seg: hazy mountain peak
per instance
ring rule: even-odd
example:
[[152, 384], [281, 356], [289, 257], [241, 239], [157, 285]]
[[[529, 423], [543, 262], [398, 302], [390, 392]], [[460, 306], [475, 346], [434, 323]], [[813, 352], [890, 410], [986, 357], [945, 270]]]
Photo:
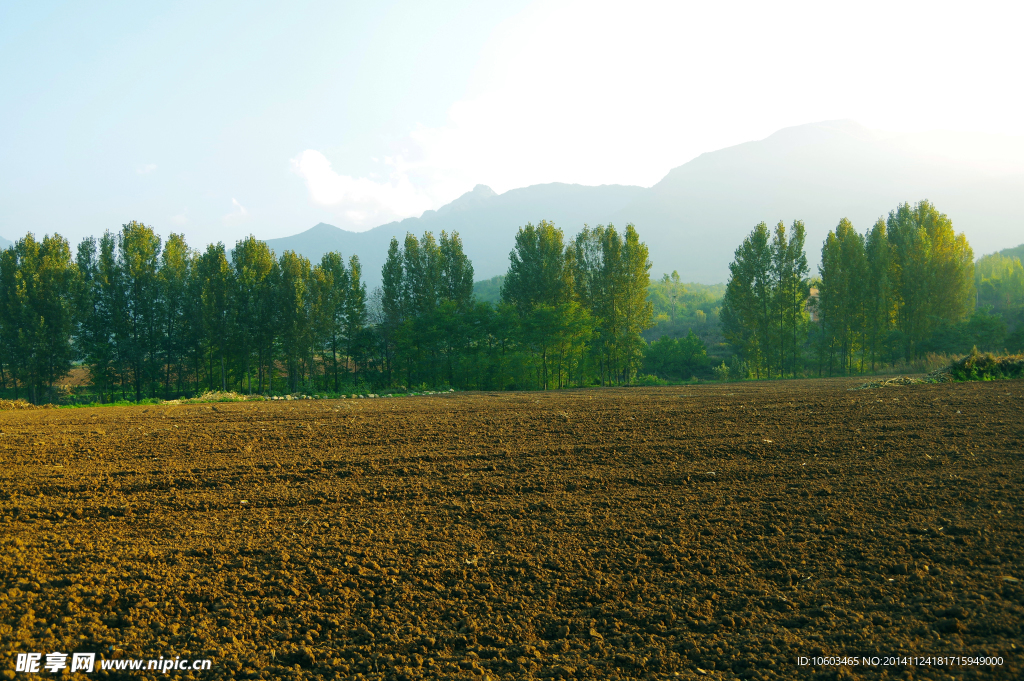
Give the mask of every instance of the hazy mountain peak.
[[335, 230], [341, 229], [328, 223], [320, 222], [305, 232], [305, 233], [309, 233], [326, 232], [331, 233]]
[[[440, 215], [444, 215], [453, 211], [459, 211], [466, 210], [484, 201], [499, 196], [495, 191], [488, 186], [481, 184], [477, 184], [472, 190], [462, 195], [458, 198], [435, 211], [428, 211]], [[425, 218], [428, 213], [424, 213]]]

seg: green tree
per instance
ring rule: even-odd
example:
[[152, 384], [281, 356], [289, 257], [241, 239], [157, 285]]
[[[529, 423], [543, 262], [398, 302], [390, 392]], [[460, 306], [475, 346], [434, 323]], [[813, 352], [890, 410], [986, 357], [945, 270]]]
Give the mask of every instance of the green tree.
[[349, 259], [347, 284], [348, 288], [345, 298], [344, 327], [344, 335], [346, 346], [346, 354], [352, 364], [353, 370], [357, 370], [362, 363], [363, 348], [366, 344], [365, 335], [365, 328], [367, 316], [367, 295], [366, 286], [361, 277], [362, 272], [360, 260], [357, 255], [352, 255]]
[[647, 298], [647, 293], [650, 283], [650, 264], [648, 247], [640, 241], [638, 233], [632, 224], [627, 224], [616, 274], [616, 286], [619, 290], [619, 297], [622, 309], [622, 328], [620, 340], [622, 363], [619, 369], [619, 375], [628, 386], [642, 364], [645, 345], [640, 334], [653, 325], [653, 305]]
[[120, 284], [123, 288], [123, 306], [119, 309], [124, 316], [122, 323], [116, 326], [123, 333], [118, 342], [124, 349], [122, 353], [134, 391], [136, 401], [141, 400], [146, 387], [154, 397], [161, 367], [160, 358], [161, 347], [159, 306], [160, 296], [160, 282], [158, 276], [161, 241], [152, 229], [141, 223], [135, 221], [123, 226], [117, 238], [118, 250], [118, 261], [116, 266], [120, 269]]
[[340, 392], [341, 383], [340, 368], [344, 353], [344, 341], [348, 303], [347, 299], [350, 291], [349, 274], [340, 253], [330, 252], [323, 255], [319, 268], [323, 291], [319, 297], [321, 301], [323, 330], [320, 334], [326, 342], [325, 351], [330, 354], [333, 391]]
[[[215, 377], [219, 375], [219, 390], [227, 391], [227, 364], [230, 341], [234, 334], [234, 318], [232, 304], [232, 295], [235, 285], [232, 269], [227, 259], [226, 251], [223, 243], [209, 244], [206, 250], [199, 256], [196, 269], [200, 307], [204, 334], [208, 382], [209, 387], [213, 390]], [[219, 373], [214, 368], [214, 363], [219, 364]]]
[[164, 394], [169, 400], [172, 390], [180, 394], [187, 373], [186, 352], [187, 345], [189, 280], [192, 274], [194, 256], [181, 234], [171, 234], [163, 247], [158, 273], [160, 325], [158, 335], [162, 342], [162, 361], [164, 368]]
[[949, 218], [940, 212], [928, 201], [922, 201], [912, 207], [904, 203], [890, 213], [886, 224], [893, 262], [893, 283], [896, 294], [896, 326], [903, 339], [905, 357], [910, 358], [917, 356], [922, 342], [940, 327], [955, 324], [967, 318], [975, 306], [973, 252], [963, 234], [956, 234]]
[[772, 301], [773, 333], [771, 341], [776, 350], [771, 355], [771, 364], [775, 365], [779, 376], [784, 376], [788, 365], [791, 375], [796, 375], [802, 341], [806, 333], [806, 316], [805, 307], [809, 292], [809, 269], [804, 248], [805, 240], [805, 228], [802, 220], [793, 222], [787, 233], [784, 223], [780, 221], [775, 229], [771, 246], [771, 275], [773, 292]]
[[770, 342], [772, 331], [771, 313], [773, 294], [771, 276], [772, 253], [767, 225], [763, 222], [757, 225], [751, 233], [735, 251], [733, 262], [729, 265], [730, 273], [720, 315], [725, 338], [733, 347], [737, 355], [751, 367], [758, 378], [764, 373], [770, 378]]
[[885, 342], [892, 329], [894, 312], [894, 293], [892, 283], [892, 262], [891, 249], [886, 232], [887, 228], [884, 220], [879, 218], [868, 234], [865, 240], [865, 250], [867, 273], [864, 310], [867, 348], [873, 372], [879, 359], [885, 352]]
[[440, 261], [441, 299], [451, 301], [460, 312], [465, 312], [472, 305], [474, 268], [471, 262], [464, 252], [462, 242], [457, 232], [453, 232], [451, 236], [442, 231], [440, 235], [439, 248]]
[[645, 353], [644, 368], [645, 373], [672, 380], [684, 380], [709, 370], [709, 361], [705, 343], [691, 330], [686, 337], [678, 338], [663, 336], [648, 346]]
[[513, 305], [524, 315], [529, 313], [536, 304], [554, 305], [572, 298], [572, 272], [567, 268], [562, 231], [546, 220], [542, 220], [536, 227], [530, 223], [519, 229], [515, 239], [515, 248], [510, 254], [510, 266], [502, 285], [501, 301]]
[[274, 254], [266, 243], [251, 236], [237, 242], [231, 254], [232, 269], [230, 298], [232, 325], [234, 333], [234, 352], [241, 358], [247, 391], [253, 393], [253, 374], [256, 374], [256, 392], [263, 393], [269, 366], [272, 360], [275, 325], [275, 291], [277, 263]]
[[990, 306], [997, 311], [1009, 311], [1024, 307], [1024, 268], [1019, 257], [997, 253], [981, 257], [976, 264], [975, 281], [978, 294], [978, 307]]
[[835, 230], [830, 231], [823, 246], [820, 268], [821, 280], [819, 287], [819, 306], [830, 376], [835, 368], [835, 360], [839, 360], [839, 368], [844, 374], [854, 371], [854, 355], [859, 346], [864, 327], [864, 284], [868, 270], [863, 236], [857, 233], [849, 221], [844, 217]]
[[400, 329], [405, 320], [405, 307], [404, 256], [396, 238], [391, 238], [387, 259], [382, 268], [382, 286], [379, 306], [380, 318], [377, 325], [381, 340], [381, 363], [389, 385], [393, 384], [396, 353], [398, 349]]
[[557, 363], [552, 367], [552, 360], [557, 359], [560, 342], [559, 330], [554, 321], [559, 313], [559, 306], [573, 301], [573, 275], [572, 254], [563, 245], [564, 233], [546, 220], [535, 226], [531, 224], [519, 229], [516, 237], [515, 248], [510, 254], [510, 266], [502, 285], [502, 302], [515, 308], [522, 320], [520, 341], [528, 347], [535, 361], [535, 382], [545, 390], [559, 374]]
[[25, 387], [32, 402], [39, 402], [70, 369], [74, 354], [72, 342], [76, 315], [75, 300], [78, 272], [67, 241], [58, 235], [44, 237], [40, 244], [30, 233], [0, 254], [0, 337], [3, 341], [16, 391], [19, 384]]
[[298, 391], [302, 381], [303, 369], [311, 354], [310, 312], [311, 302], [312, 272], [309, 260], [291, 251], [285, 251], [279, 262], [280, 273], [279, 310], [280, 340], [288, 374], [289, 391], [293, 393]]

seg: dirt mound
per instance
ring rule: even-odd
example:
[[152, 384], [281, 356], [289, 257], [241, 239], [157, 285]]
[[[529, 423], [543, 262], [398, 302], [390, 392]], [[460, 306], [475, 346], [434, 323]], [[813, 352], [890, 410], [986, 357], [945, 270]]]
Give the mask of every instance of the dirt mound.
[[[1020, 679], [1024, 644], [1024, 521], [1020, 512], [1024, 485], [1024, 383], [911, 384], [899, 391], [849, 393], [846, 379], [547, 393], [438, 395], [429, 399], [268, 401], [0, 413], [0, 537], [0, 638], [11, 670], [16, 652], [97, 652], [99, 657], [213, 659], [213, 669], [192, 674], [197, 679], [777, 679], [810, 678]], [[879, 665], [838, 670], [833, 661], [879, 657]], [[969, 665], [935, 655], [999, 660], [999, 664]]]
[[895, 377], [868, 382], [850, 389], [851, 390], [860, 390], [872, 388], [889, 387], [911, 385], [934, 382], [926, 379], [904, 376]]

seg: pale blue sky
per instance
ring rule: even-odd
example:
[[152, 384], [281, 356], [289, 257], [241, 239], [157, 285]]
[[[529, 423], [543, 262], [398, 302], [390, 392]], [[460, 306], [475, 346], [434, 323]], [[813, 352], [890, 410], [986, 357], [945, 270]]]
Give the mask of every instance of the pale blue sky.
[[832, 10], [821, 3], [602, 3], [565, 1], [542, 2], [362, 2], [0, 3], [0, 237], [61, 232], [73, 241], [137, 218], [161, 232], [182, 231], [194, 245], [253, 234], [265, 239], [295, 233], [321, 221], [361, 230], [440, 206], [482, 182], [499, 191], [540, 182], [654, 184], [665, 172], [702, 152], [765, 136], [779, 128], [821, 119], [852, 118], [872, 127], [896, 130], [947, 129], [1022, 134], [1020, 74], [1024, 51], [1016, 34], [1022, 11], [1009, 3], [959, 5], [936, 3], [859, 3]]

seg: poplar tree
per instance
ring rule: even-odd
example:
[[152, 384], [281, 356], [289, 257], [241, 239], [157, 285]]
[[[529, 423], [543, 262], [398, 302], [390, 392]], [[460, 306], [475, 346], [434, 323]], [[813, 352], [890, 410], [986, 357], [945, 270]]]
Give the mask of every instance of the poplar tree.
[[653, 305], [647, 298], [647, 291], [650, 284], [650, 273], [651, 265], [647, 246], [639, 240], [639, 236], [633, 224], [627, 224], [621, 251], [616, 284], [620, 292], [623, 319], [621, 341], [623, 362], [622, 367], [622, 376], [625, 383], [629, 384], [642, 364], [644, 344], [640, 334], [652, 326], [653, 314]]
[[309, 260], [293, 251], [285, 251], [279, 261], [280, 274], [278, 306], [281, 343], [286, 365], [290, 392], [297, 392], [300, 387], [303, 367], [309, 356], [310, 340], [310, 327], [311, 285], [312, 272]]
[[868, 274], [866, 283], [865, 302], [865, 317], [866, 341], [872, 372], [883, 353], [886, 340], [892, 328], [894, 309], [893, 289], [891, 276], [892, 266], [891, 247], [887, 238], [885, 221], [880, 217], [867, 235], [865, 241], [865, 252]]
[[78, 274], [67, 241], [59, 235], [47, 236], [39, 243], [30, 233], [0, 254], [0, 340], [4, 343], [6, 361], [17, 393], [19, 384], [26, 388], [32, 402], [39, 402], [70, 369], [74, 353], [72, 342], [76, 312], [73, 295]]
[[729, 265], [730, 277], [723, 300], [720, 316], [724, 335], [740, 357], [753, 367], [756, 377], [760, 378], [762, 371], [770, 378], [770, 339], [772, 328], [771, 314], [773, 293], [770, 273], [772, 259], [769, 232], [765, 222], [758, 224], [750, 234], [736, 250], [733, 262]]
[[440, 234], [439, 251], [440, 259], [441, 299], [451, 301], [460, 312], [464, 312], [468, 310], [471, 304], [473, 288], [474, 269], [472, 264], [464, 252], [462, 242], [457, 232], [453, 232], [450, 237], [443, 230]]
[[924, 200], [913, 206], [902, 204], [888, 215], [887, 234], [892, 250], [894, 288], [896, 293], [896, 326], [902, 337], [905, 357], [911, 358], [916, 356], [923, 341], [939, 327], [956, 323], [966, 318], [974, 307], [975, 298], [973, 252], [963, 234], [956, 234], [948, 216], [939, 212], [930, 202]]
[[155, 383], [159, 375], [161, 342], [158, 306], [160, 299], [160, 284], [158, 275], [161, 241], [152, 229], [142, 223], [134, 221], [123, 227], [117, 238], [118, 254], [116, 266], [119, 270], [120, 285], [124, 293], [119, 310], [124, 319], [114, 327], [120, 330], [119, 345], [124, 346], [122, 355], [130, 379], [134, 388], [136, 402], [142, 399], [144, 385], [149, 384], [151, 392], [155, 394]]
[[822, 323], [825, 351], [829, 359], [829, 375], [833, 372], [835, 359], [838, 355], [843, 374], [853, 371], [853, 359], [863, 327], [864, 317], [864, 285], [868, 272], [863, 236], [856, 232], [849, 220], [843, 218], [835, 230], [829, 232], [823, 246], [820, 266], [819, 307]]
[[397, 238], [392, 237], [386, 261], [382, 268], [382, 283], [380, 303], [381, 320], [378, 328], [382, 338], [382, 363], [387, 374], [389, 384], [393, 379], [394, 364], [399, 343], [399, 331], [405, 319], [405, 304], [404, 257]]
[[202, 322], [205, 336], [204, 341], [208, 371], [208, 386], [214, 388], [215, 363], [219, 365], [219, 386], [221, 391], [227, 391], [227, 347], [234, 330], [233, 325], [232, 291], [234, 287], [233, 274], [223, 243], [209, 244], [207, 249], [198, 259], [196, 270]]
[[805, 239], [805, 228], [802, 221], [795, 220], [787, 232], [784, 223], [780, 221], [776, 226], [771, 246], [772, 256], [771, 275], [774, 292], [772, 300], [773, 332], [772, 343], [776, 350], [770, 355], [776, 359], [779, 376], [785, 375], [787, 361], [792, 375], [796, 375], [799, 351], [805, 333], [806, 317], [805, 308], [809, 293], [809, 269], [804, 249]]
[[531, 222], [517, 231], [514, 250], [510, 254], [510, 267], [502, 285], [501, 300], [516, 307], [524, 316], [537, 304], [554, 305], [569, 298], [572, 292], [571, 281], [571, 272], [566, 270], [562, 231], [546, 220], [542, 220], [536, 227]]
[[235, 337], [234, 353], [240, 358], [247, 391], [253, 392], [253, 373], [256, 373], [256, 392], [263, 392], [267, 365], [271, 361], [275, 324], [275, 273], [277, 265], [274, 255], [266, 243], [251, 236], [237, 242], [231, 254], [232, 277], [231, 282], [232, 329]]
[[176, 392], [181, 392], [183, 379], [186, 372], [187, 334], [189, 326], [189, 280], [193, 275], [194, 255], [181, 234], [171, 234], [163, 247], [158, 274], [160, 326], [160, 335], [162, 343], [162, 360], [164, 367], [164, 394], [169, 398], [173, 387]]
[[560, 315], [559, 306], [563, 306], [562, 313], [580, 315], [579, 309], [567, 304], [573, 303], [573, 267], [563, 243], [563, 232], [548, 221], [542, 221], [536, 226], [529, 223], [518, 231], [514, 249], [510, 254], [510, 267], [502, 285], [502, 302], [515, 308], [521, 320], [521, 342], [530, 348], [540, 362], [536, 367], [536, 381], [542, 388], [547, 389], [552, 378], [560, 378], [560, 363], [551, 368], [552, 353], [557, 354], [565, 333], [554, 322]]
[[346, 282], [348, 289], [345, 296], [345, 303], [343, 333], [346, 345], [346, 355], [351, 362], [354, 371], [360, 365], [362, 338], [367, 316], [367, 299], [366, 284], [361, 280], [362, 269], [358, 256], [352, 255], [348, 262], [348, 276]]

